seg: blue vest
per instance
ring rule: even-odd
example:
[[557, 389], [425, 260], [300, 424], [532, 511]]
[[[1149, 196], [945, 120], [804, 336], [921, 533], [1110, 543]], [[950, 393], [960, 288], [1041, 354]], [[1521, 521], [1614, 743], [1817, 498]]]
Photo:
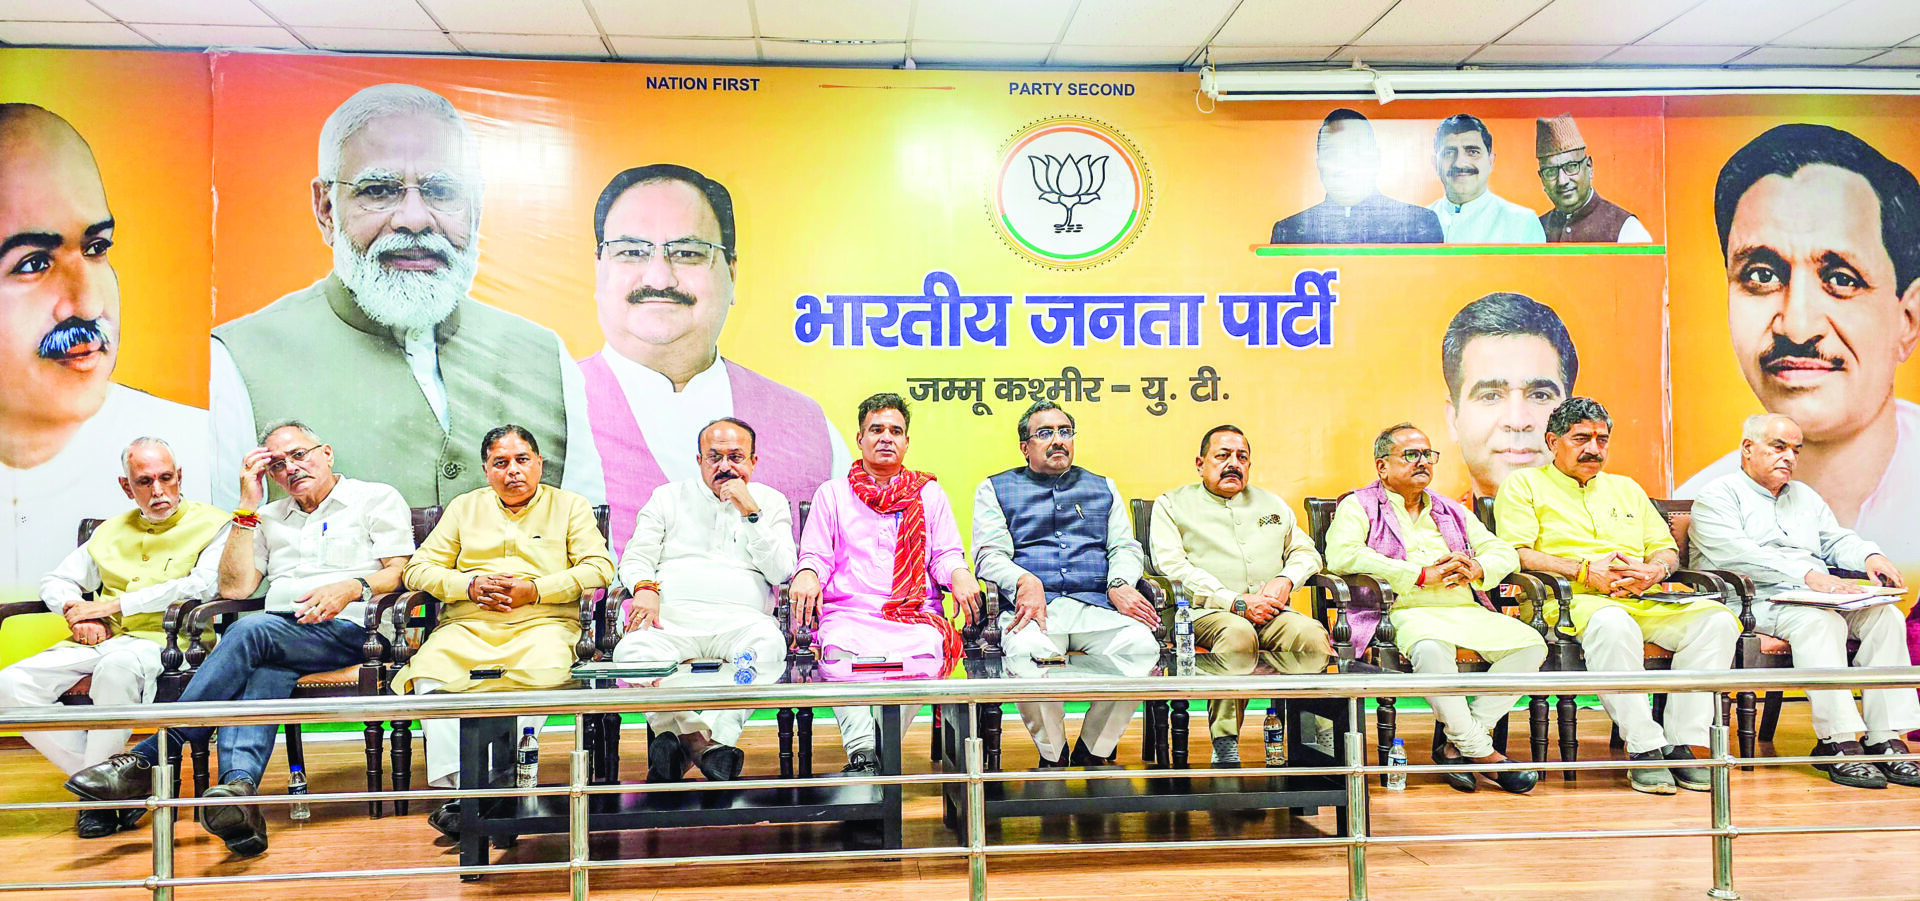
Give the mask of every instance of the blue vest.
[[[1014, 549], [1013, 561], [1041, 581], [1049, 598], [1064, 595], [1088, 604], [1113, 609], [1107, 594], [1108, 562], [1107, 533], [1112, 505], [1115, 501], [1106, 479], [1076, 466], [1057, 477], [1042, 476], [1025, 467], [1008, 470], [989, 479], [1007, 522]], [[1005, 597], [1002, 605], [1011, 610], [1013, 598]]]

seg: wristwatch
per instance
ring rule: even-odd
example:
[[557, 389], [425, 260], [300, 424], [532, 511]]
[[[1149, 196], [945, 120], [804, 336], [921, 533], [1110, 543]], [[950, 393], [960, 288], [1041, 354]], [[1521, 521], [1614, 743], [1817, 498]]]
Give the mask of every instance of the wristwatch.
[[751, 524], [759, 522], [760, 517], [759, 512], [755, 510], [755, 512], [747, 514], [744, 517], [747, 522]]
[[363, 602], [371, 600], [373, 596], [373, 591], [368, 580], [357, 576], [354, 580], [360, 584], [362, 589], [360, 600]]
[[1111, 577], [1107, 583], [1109, 589], [1113, 589], [1127, 586], [1127, 581], [1120, 577]]
[[1232, 612], [1237, 615], [1245, 616], [1248, 609], [1247, 603], [1243, 596], [1236, 596], [1231, 605]]

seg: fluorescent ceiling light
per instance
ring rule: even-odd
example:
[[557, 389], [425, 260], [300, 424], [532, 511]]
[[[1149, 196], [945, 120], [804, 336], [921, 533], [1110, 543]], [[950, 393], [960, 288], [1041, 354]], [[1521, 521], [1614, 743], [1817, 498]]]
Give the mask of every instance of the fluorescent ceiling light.
[[1216, 101], [1299, 99], [1378, 99], [1382, 104], [1397, 98], [1680, 95], [1691, 94], [1920, 94], [1920, 71], [1908, 69], [1798, 68], [1759, 69], [1615, 68], [1492, 69], [1404, 69], [1383, 71], [1359, 66], [1338, 69], [1283, 71], [1201, 69], [1200, 90]]

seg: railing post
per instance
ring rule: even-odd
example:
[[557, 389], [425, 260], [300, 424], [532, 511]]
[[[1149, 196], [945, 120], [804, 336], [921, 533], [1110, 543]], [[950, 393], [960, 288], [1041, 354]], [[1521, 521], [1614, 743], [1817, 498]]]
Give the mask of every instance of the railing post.
[[1346, 764], [1356, 770], [1347, 776], [1348, 806], [1348, 839], [1353, 843], [1348, 846], [1349, 894], [1348, 901], [1367, 901], [1366, 843], [1368, 832], [1367, 797], [1367, 775], [1359, 769], [1365, 765], [1364, 732], [1364, 703], [1360, 697], [1349, 698], [1349, 727], [1345, 742]]
[[173, 886], [160, 884], [158, 880], [173, 878], [173, 855], [174, 821], [177, 808], [152, 803], [158, 801], [171, 800], [173, 781], [169, 752], [169, 742], [172, 737], [166, 727], [157, 729], [158, 760], [153, 769], [154, 794], [148, 805], [152, 807], [151, 825], [153, 832], [151, 844], [153, 879], [151, 894], [153, 901], [173, 901]]
[[970, 703], [968, 707], [969, 727], [965, 747], [967, 782], [967, 822], [969, 854], [970, 901], [987, 901], [985, 838], [985, 806], [983, 773], [984, 769], [984, 743], [979, 733], [977, 705]]
[[588, 894], [588, 807], [589, 796], [585, 793], [590, 777], [590, 751], [586, 748], [587, 714], [577, 713], [575, 717], [575, 745], [570, 757], [569, 823], [568, 827], [571, 893], [571, 901], [586, 901]]
[[1715, 719], [1710, 731], [1710, 756], [1712, 760], [1710, 783], [1712, 827], [1718, 832], [1713, 838], [1714, 858], [1713, 863], [1714, 887], [1706, 894], [1717, 901], [1735, 901], [1741, 897], [1733, 886], [1733, 833], [1731, 821], [1730, 775], [1732, 759], [1728, 750], [1728, 729], [1720, 715], [1716, 705]]

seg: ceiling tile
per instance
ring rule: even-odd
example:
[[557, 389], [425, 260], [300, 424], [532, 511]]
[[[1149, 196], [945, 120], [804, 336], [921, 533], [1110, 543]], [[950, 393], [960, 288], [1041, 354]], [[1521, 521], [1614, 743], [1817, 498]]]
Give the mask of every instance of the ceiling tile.
[[905, 41], [861, 44], [836, 44], [770, 40], [764, 39], [760, 42], [763, 58], [770, 61], [813, 62], [840, 65], [888, 66], [900, 64], [907, 54]]
[[959, 66], [1037, 66], [1045, 62], [1052, 45], [1047, 43], [1007, 43], [939, 41], [915, 39], [909, 45], [910, 54], [917, 63]]
[[1769, 42], [1839, 6], [1844, 0], [1704, 0], [1640, 42], [1644, 44], [1693, 45], [1761, 44]]
[[285, 29], [277, 26], [193, 25], [171, 24], [140, 24], [138, 29], [162, 47], [247, 47], [291, 49], [304, 49], [306, 45]]
[[1336, 58], [1342, 62], [1357, 58], [1367, 63], [1384, 62], [1394, 62], [1448, 65], [1457, 65], [1481, 48], [1479, 44], [1453, 44], [1449, 45], [1377, 46], [1348, 46], [1337, 53]]
[[1734, 61], [1734, 65], [1825, 66], [1842, 66], [1860, 62], [1877, 54], [1876, 50], [1868, 48], [1818, 48], [1762, 47]]
[[1209, 60], [1216, 65], [1257, 64], [1271, 63], [1275, 64], [1324, 61], [1339, 49], [1341, 45], [1287, 46], [1253, 47], [1222, 46], [1217, 44], [1209, 47]]
[[93, 0], [98, 6], [119, 20], [130, 23], [160, 23], [274, 26], [273, 20], [248, 0], [194, 0], [188, 3], [177, 0]]
[[256, 0], [268, 11], [289, 26], [315, 26], [344, 29], [373, 28], [392, 30], [440, 30], [415, 0]]
[[747, 0], [705, 0], [699, 3], [688, 3], [675, 0], [588, 0], [605, 33], [638, 36], [754, 37], [753, 23]]
[[1210, 38], [1234, 6], [1234, 0], [1104, 0], [1093, 2], [1081, 1], [1064, 36], [1063, 44], [1083, 45], [1162, 46], [1185, 44], [1189, 52]]
[[458, 33], [471, 32], [494, 34], [551, 35], [598, 35], [582, 0], [547, 0], [537, 3], [520, 0], [420, 0], [447, 30]]
[[1626, 46], [1605, 57], [1601, 62], [1610, 65], [1714, 65], [1723, 64], [1752, 48], [1748, 46], [1715, 45], [1711, 46], [1667, 46], [1642, 44]]
[[598, 37], [585, 35], [464, 33], [454, 34], [454, 41], [472, 53], [540, 57], [562, 57], [607, 58], [608, 52]]
[[947, 42], [1052, 43], [1060, 38], [1073, 4], [1072, 0], [919, 0], [914, 13], [911, 36], [916, 39]]
[[890, 41], [905, 40], [911, 4], [895, 0], [760, 0], [755, 5], [760, 36], [812, 40], [869, 40]]
[[1870, 67], [1920, 67], [1920, 48], [1902, 48], [1889, 51], [1866, 60], [1861, 64]]
[[1781, 36], [1776, 43], [1804, 47], [1884, 47], [1906, 38], [1920, 35], [1920, 4], [1910, 0], [1854, 0], [1849, 3]]
[[1671, 0], [1555, 0], [1550, 5], [1531, 16], [1501, 39], [1502, 43], [1526, 45], [1574, 44], [1583, 45], [1613, 45], [1631, 43], [1665, 25], [1685, 9], [1685, 5]]
[[345, 52], [350, 51], [396, 53], [453, 53], [458, 51], [444, 34], [437, 31], [352, 28], [338, 28], [312, 26], [297, 28], [298, 34], [320, 49]]
[[1498, 64], [1527, 63], [1554, 65], [1591, 65], [1616, 48], [1612, 46], [1525, 45], [1500, 43], [1486, 47], [1466, 61], [1473, 64], [1493, 63]]
[[34, 44], [92, 46], [152, 46], [151, 42], [125, 26], [117, 23], [23, 22], [0, 22], [0, 40], [10, 44], [29, 45]]
[[111, 17], [85, 0], [0, 0], [0, 21], [20, 21], [103, 22], [111, 21]]
[[1171, 66], [1183, 64], [1193, 53], [1193, 46], [1182, 45], [1116, 46], [1094, 46], [1060, 45], [1048, 63], [1056, 67], [1087, 66]]
[[1354, 40], [1396, 0], [1349, 0], [1335, 4], [1321, 0], [1245, 0], [1213, 40], [1213, 46], [1267, 46], [1344, 45]]
[[610, 35], [609, 38], [617, 55], [622, 59], [639, 60], [669, 60], [743, 62], [757, 61], [759, 57], [756, 42], [751, 39], [696, 40], [617, 35]]
[[1454, 0], [1402, 0], [1353, 43], [1363, 45], [1409, 46], [1452, 44], [1483, 44], [1495, 40], [1541, 6], [1543, 0], [1480, 0], [1474, 3], [1459, 3]]

